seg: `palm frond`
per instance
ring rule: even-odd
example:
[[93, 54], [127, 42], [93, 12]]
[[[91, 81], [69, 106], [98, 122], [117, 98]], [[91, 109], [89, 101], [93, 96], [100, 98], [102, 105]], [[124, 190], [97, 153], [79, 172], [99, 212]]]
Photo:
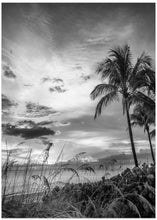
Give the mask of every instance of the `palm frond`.
[[114, 100], [118, 100], [117, 101], [119, 100], [117, 91], [115, 91], [108, 93], [108, 94], [101, 98], [101, 99], [98, 103], [96, 109], [94, 119], [98, 118], [97, 117], [98, 115], [99, 117], [102, 111], [102, 108], [107, 106], [109, 104]]
[[155, 94], [155, 73], [152, 69], [148, 68], [145, 68], [141, 70], [133, 77], [132, 78], [131, 84], [133, 88], [133, 92], [134, 91], [143, 87], [147, 87], [148, 92], [151, 91]]
[[130, 47], [127, 45], [125, 45], [125, 46], [121, 48], [122, 47], [117, 47], [113, 49], [110, 50], [110, 57], [114, 57], [113, 58], [116, 62], [117, 63], [117, 67], [121, 76], [123, 80], [127, 80], [129, 75], [130, 75], [131, 63], [131, 59], [132, 55], [131, 57]]
[[150, 133], [151, 138], [154, 138], [156, 134], [156, 132], [154, 128]]
[[113, 60], [109, 58], [106, 59], [99, 63], [98, 64], [96, 68], [96, 72], [97, 74], [101, 74], [102, 81], [103, 80], [104, 80], [112, 75], [112, 76], [116, 76], [117, 75], [119, 70], [118, 69], [116, 60]]
[[138, 124], [138, 126], [142, 127], [146, 124], [145, 123], [143, 116], [142, 118], [139, 112], [139, 114], [134, 114], [136, 113], [130, 115], [131, 123], [132, 126], [137, 126]]
[[140, 60], [141, 64], [145, 65], [146, 66], [150, 66], [151, 68], [152, 62], [152, 58], [144, 52], [143, 52], [140, 57]]
[[134, 107], [133, 114], [130, 115], [131, 123], [132, 126], [137, 126], [137, 125], [141, 127], [144, 127], [144, 133], [146, 129], [147, 131], [149, 130], [149, 126], [154, 123], [154, 116], [153, 118], [151, 114], [150, 116], [149, 110], [144, 107], [144, 104], [138, 104]]
[[120, 88], [124, 87], [121, 85], [124, 85], [124, 81], [121, 76], [119, 72], [120, 71], [116, 71], [116, 72], [111, 73], [109, 77], [108, 78], [108, 83], [112, 85], [115, 85], [118, 89], [120, 86]]
[[115, 86], [111, 84], [106, 84], [104, 83], [102, 84], [97, 85], [91, 93], [90, 95], [91, 99], [95, 100], [97, 97], [102, 95], [107, 92], [111, 92], [119, 89]]
[[152, 63], [152, 61], [151, 57], [145, 54], [145, 52], [143, 52], [139, 58], [138, 58], [136, 63], [134, 67], [132, 72], [134, 77], [139, 71], [140, 70], [146, 67], [151, 67]]
[[143, 93], [139, 91], [135, 93], [133, 93], [133, 94], [129, 96], [129, 104], [142, 104], [144, 103], [148, 105], [153, 108], [155, 108], [155, 104], [154, 100], [153, 100], [149, 97]]
[[106, 69], [107, 64], [111, 64], [112, 62], [112, 60], [108, 58], [107, 59], [102, 61], [97, 64], [96, 69], [96, 73], [99, 74], [103, 72], [104, 70], [105, 69]]

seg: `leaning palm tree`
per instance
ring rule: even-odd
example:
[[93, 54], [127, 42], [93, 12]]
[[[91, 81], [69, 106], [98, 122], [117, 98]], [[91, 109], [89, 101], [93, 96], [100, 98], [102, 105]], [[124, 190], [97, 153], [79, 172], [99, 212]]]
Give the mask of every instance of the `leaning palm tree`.
[[113, 101], [119, 100], [119, 94], [121, 94], [122, 98], [123, 114], [125, 114], [126, 112], [128, 126], [131, 145], [134, 161], [136, 167], [138, 166], [138, 162], [136, 154], [135, 146], [134, 144], [132, 130], [130, 121], [129, 110], [129, 105], [128, 100], [133, 90], [131, 82], [133, 81], [133, 76], [135, 75], [143, 69], [149, 66], [150, 66], [150, 57], [147, 56], [143, 54], [138, 58], [136, 64], [134, 65], [132, 64], [130, 48], [127, 44], [123, 48], [119, 47], [114, 48], [116, 49], [111, 49], [109, 52], [109, 57], [107, 58], [103, 61], [99, 63], [96, 72], [101, 75], [101, 77], [104, 82], [101, 84], [97, 85], [93, 91], [91, 93], [91, 97], [93, 100], [100, 96], [101, 96], [101, 98], [97, 105], [94, 118], [96, 119], [101, 114], [103, 106], [104, 107], [105, 107]]
[[131, 125], [133, 126], [137, 126], [144, 127], [144, 132], [147, 131], [148, 138], [150, 146], [151, 153], [153, 162], [155, 165], [155, 158], [153, 150], [153, 148], [151, 140], [151, 136], [150, 127], [152, 123], [153, 125], [154, 121], [154, 117], [149, 117], [151, 116], [147, 114], [147, 109], [145, 109], [143, 105], [139, 104], [137, 105], [136, 105], [134, 109], [133, 114], [132, 113], [130, 117], [131, 119]]

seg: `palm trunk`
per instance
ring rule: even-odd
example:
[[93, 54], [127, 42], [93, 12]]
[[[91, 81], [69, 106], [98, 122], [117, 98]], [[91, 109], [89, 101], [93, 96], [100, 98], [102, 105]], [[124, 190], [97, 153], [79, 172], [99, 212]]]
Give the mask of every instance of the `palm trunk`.
[[149, 130], [148, 126], [146, 129], [147, 130], [148, 138], [150, 146], [152, 158], [154, 165], [155, 163], [155, 158], [153, 150], [153, 147], [151, 141]]
[[128, 104], [126, 100], [125, 108], [126, 107], [127, 120], [128, 124], [129, 133], [131, 145], [133, 155], [135, 166], [138, 167], [138, 162], [136, 153], [135, 149], [135, 145], [134, 144], [132, 130], [130, 120], [129, 112], [128, 108]]

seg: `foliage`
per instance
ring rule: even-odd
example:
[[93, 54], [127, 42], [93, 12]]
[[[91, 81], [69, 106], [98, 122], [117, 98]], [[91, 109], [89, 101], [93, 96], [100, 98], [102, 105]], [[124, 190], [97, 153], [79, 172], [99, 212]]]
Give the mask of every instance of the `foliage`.
[[[154, 187], [155, 177], [155, 165], [148, 166], [145, 162], [141, 167], [130, 169], [128, 168], [118, 175], [111, 178], [95, 182], [77, 183], [79, 184], [70, 183], [66, 183], [63, 187], [55, 186], [53, 189], [48, 187], [51, 185], [49, 184], [44, 177], [45, 184], [49, 189], [48, 193], [45, 197], [42, 202], [35, 202], [23, 203], [14, 196], [14, 200], [8, 201], [5, 202], [2, 207], [2, 213], [3, 217], [8, 218], [31, 218], [35, 217], [42, 218], [94, 218], [112, 217], [117, 218], [121, 217], [126, 218], [140, 217], [155, 218], [155, 191]], [[152, 175], [154, 182], [149, 181], [151, 175]], [[39, 179], [42, 180], [41, 176]]]

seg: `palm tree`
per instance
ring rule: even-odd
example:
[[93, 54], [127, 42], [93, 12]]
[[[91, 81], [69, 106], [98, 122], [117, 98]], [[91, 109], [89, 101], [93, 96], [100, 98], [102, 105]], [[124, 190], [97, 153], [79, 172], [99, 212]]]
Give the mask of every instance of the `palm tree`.
[[150, 57], [147, 56], [143, 53], [137, 60], [136, 64], [134, 65], [132, 64], [130, 48], [127, 44], [123, 47], [116, 47], [115, 49], [111, 49], [109, 52], [109, 57], [99, 63], [96, 72], [101, 75], [101, 77], [104, 82], [101, 84], [97, 85], [91, 93], [91, 97], [93, 100], [100, 96], [101, 96], [101, 98], [97, 105], [94, 118], [95, 119], [101, 114], [103, 106], [104, 107], [105, 107], [113, 101], [119, 100], [119, 94], [121, 94], [122, 98], [123, 114], [125, 114], [126, 112], [128, 126], [131, 145], [134, 161], [136, 167], [138, 167], [138, 162], [136, 154], [131, 125], [130, 120], [129, 109], [129, 105], [128, 101], [133, 91], [132, 83], [133, 79], [134, 74], [135, 75], [143, 69], [144, 70], [145, 68], [150, 66], [151, 61]]
[[149, 66], [148, 64], [144, 67], [146, 68], [141, 68], [141, 70], [135, 73], [134, 74], [130, 83], [131, 83], [133, 90], [133, 92], [130, 97], [130, 104], [142, 104], [143, 108], [146, 110], [147, 118], [148, 120], [150, 115], [151, 119], [151, 122], [153, 119], [155, 124], [155, 73], [152, 69], [151, 60], [147, 55], [147, 58], [149, 58]]
[[133, 114], [132, 113], [130, 117], [131, 119], [131, 125], [134, 126], [138, 125], [139, 126], [144, 127], [144, 133], [146, 129], [148, 137], [148, 138], [150, 146], [151, 151], [152, 159], [155, 165], [155, 159], [152, 145], [151, 138], [150, 125], [154, 123], [154, 117], [149, 117], [151, 116], [147, 115], [147, 109], [145, 109], [143, 105], [139, 104], [137, 105], [136, 105], [134, 109]]
[[[137, 72], [136, 73], [132, 78], [131, 85], [132, 83], [133, 92], [130, 97], [130, 101], [129, 99], [130, 104], [142, 105], [142, 110], [143, 108], [144, 112], [146, 115], [147, 122], [144, 123], [147, 124], [145, 123], [149, 124], [150, 122], [155, 125], [155, 72], [152, 68], [151, 59], [148, 55], [147, 57], [148, 62], [145, 66], [145, 68], [141, 68], [141, 70]], [[155, 137], [155, 127], [153, 130], [149, 132], [151, 138]], [[144, 54], [141, 55], [144, 56]]]

